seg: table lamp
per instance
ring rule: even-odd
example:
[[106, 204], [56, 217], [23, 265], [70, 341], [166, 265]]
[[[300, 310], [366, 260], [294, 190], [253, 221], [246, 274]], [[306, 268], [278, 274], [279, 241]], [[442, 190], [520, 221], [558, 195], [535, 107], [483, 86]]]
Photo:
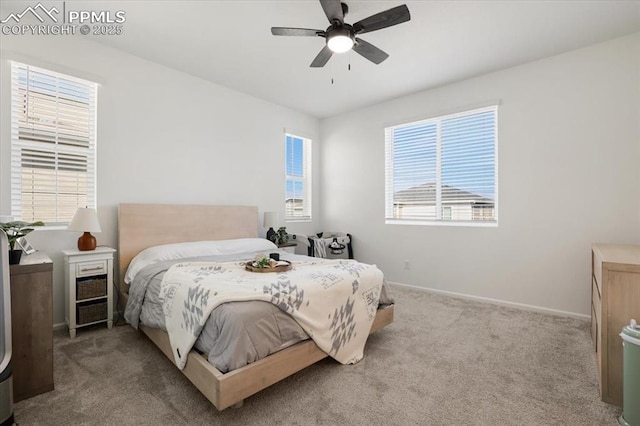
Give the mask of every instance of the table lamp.
[[276, 233], [273, 228], [277, 226], [278, 220], [278, 216], [277, 212], [265, 212], [264, 215], [263, 227], [268, 229], [266, 235], [266, 239], [267, 239], [275, 243], [276, 237]]
[[96, 209], [90, 208], [78, 208], [67, 229], [70, 231], [76, 231], [83, 232], [83, 234], [78, 240], [78, 250], [85, 251], [95, 250], [96, 246], [96, 238], [90, 232], [101, 232], [101, 230], [97, 215]]

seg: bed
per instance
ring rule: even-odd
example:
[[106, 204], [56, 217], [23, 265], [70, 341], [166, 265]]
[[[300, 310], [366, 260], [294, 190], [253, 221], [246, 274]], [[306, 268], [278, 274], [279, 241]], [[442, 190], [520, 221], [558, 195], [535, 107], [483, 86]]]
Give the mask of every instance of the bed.
[[[147, 248], [167, 244], [208, 240], [225, 240], [258, 237], [258, 211], [256, 207], [236, 206], [172, 205], [150, 204], [120, 204], [119, 209], [119, 243], [120, 299], [125, 305], [129, 297], [129, 286], [123, 281], [130, 263], [134, 257]], [[189, 352], [182, 372], [218, 410], [241, 405], [244, 399], [328, 356], [309, 338], [244, 366], [225, 373], [212, 365], [203, 354], [194, 349]], [[176, 365], [168, 334], [160, 328], [154, 328], [141, 323], [138, 328]], [[377, 309], [369, 334], [393, 322], [394, 306], [390, 304]]]

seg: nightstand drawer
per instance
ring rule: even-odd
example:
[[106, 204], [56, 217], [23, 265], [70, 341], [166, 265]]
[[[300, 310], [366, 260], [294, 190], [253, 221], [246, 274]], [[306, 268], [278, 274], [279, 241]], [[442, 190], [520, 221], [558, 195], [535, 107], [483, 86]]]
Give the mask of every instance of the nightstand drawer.
[[76, 277], [90, 276], [97, 275], [107, 274], [107, 263], [108, 262], [105, 260], [100, 261], [77, 263]]
[[101, 276], [94, 276], [86, 278], [80, 278], [76, 280], [76, 299], [79, 301], [101, 297], [105, 297], [108, 295], [107, 290], [107, 282], [108, 278], [106, 274]]
[[82, 325], [108, 320], [108, 303], [106, 300], [105, 302], [89, 303], [78, 304], [76, 308], [77, 324]]

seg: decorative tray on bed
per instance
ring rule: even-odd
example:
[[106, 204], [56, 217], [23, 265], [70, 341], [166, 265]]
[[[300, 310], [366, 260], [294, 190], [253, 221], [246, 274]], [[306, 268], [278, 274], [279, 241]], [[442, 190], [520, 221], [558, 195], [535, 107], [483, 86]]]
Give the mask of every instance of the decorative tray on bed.
[[245, 264], [245, 269], [251, 272], [265, 273], [272, 272], [282, 272], [290, 270], [292, 267], [291, 262], [285, 260], [276, 261], [270, 266], [262, 267], [258, 267], [256, 261], [250, 261]]

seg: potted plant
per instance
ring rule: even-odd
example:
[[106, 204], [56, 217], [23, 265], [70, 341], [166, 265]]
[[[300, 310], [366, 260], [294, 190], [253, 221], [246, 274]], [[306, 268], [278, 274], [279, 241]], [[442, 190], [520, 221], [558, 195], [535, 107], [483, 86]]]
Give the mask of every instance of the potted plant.
[[0, 228], [7, 234], [9, 245], [9, 264], [19, 264], [22, 253], [22, 250], [15, 248], [16, 241], [33, 231], [35, 226], [44, 226], [43, 221], [38, 221], [30, 223], [22, 221], [11, 221], [13, 222], [0, 223]]
[[286, 227], [280, 227], [276, 233], [276, 242], [278, 246], [285, 244], [289, 241], [289, 236], [287, 232], [286, 231]]

